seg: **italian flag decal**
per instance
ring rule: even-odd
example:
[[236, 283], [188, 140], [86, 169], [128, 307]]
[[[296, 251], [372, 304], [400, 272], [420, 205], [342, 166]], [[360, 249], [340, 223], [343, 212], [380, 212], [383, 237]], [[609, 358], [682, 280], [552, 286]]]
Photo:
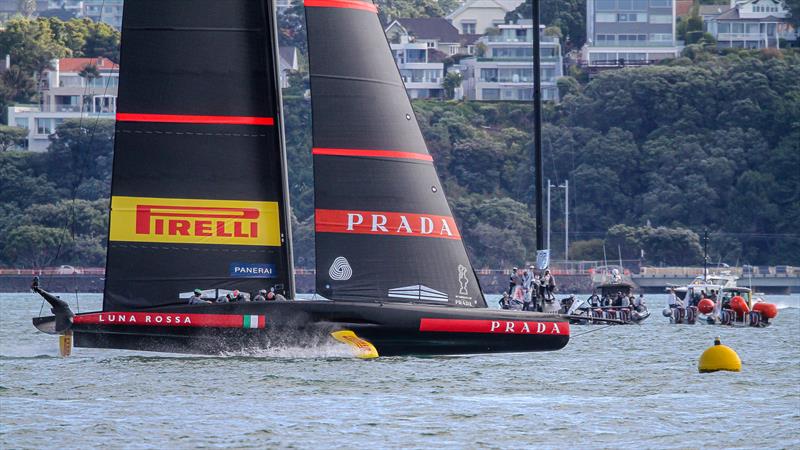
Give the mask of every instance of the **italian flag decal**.
[[243, 315], [243, 328], [265, 328], [265, 316], [261, 315]]

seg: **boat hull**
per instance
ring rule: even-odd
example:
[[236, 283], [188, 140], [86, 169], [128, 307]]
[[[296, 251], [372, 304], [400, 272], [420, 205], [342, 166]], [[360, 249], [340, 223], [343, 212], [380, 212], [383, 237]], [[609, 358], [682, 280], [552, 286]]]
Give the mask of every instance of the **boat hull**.
[[[277, 301], [198, 305], [186, 305], [135, 312], [101, 312], [76, 315], [72, 329], [75, 347], [109, 348], [181, 353], [214, 354], [280, 347], [311, 347], [332, 341], [329, 333], [345, 329], [351, 330], [374, 345], [381, 356], [406, 355], [431, 355], [514, 352], [549, 351], [562, 349], [569, 342], [569, 325], [563, 318], [538, 313], [406, 304], [355, 303], [320, 301]], [[37, 328], [45, 329], [50, 318], [34, 319]]]

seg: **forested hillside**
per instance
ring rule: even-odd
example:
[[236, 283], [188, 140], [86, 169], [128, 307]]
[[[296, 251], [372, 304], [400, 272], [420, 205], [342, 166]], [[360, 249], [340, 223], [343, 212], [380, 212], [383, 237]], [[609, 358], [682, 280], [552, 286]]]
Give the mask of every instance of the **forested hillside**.
[[[800, 264], [800, 82], [800, 55], [796, 50], [736, 51], [718, 53], [691, 46], [684, 57], [656, 66], [605, 72], [590, 82], [581, 76], [559, 80], [563, 103], [546, 105], [543, 138], [546, 175], [557, 185], [570, 180], [570, 259], [602, 259], [604, 242], [609, 258], [616, 259], [618, 247], [626, 258], [643, 258], [647, 264], [693, 264], [701, 261], [698, 233], [707, 227], [712, 233], [712, 260], [736, 264]], [[531, 107], [528, 103], [415, 101], [413, 106], [476, 266], [500, 267], [531, 259], [534, 249]], [[113, 144], [113, 124], [87, 120], [63, 125], [53, 137], [50, 153], [41, 154], [0, 151], [0, 265], [29, 267], [58, 264], [103, 265], [109, 184]], [[285, 112], [297, 266], [313, 264], [313, 196], [309, 104], [303, 95], [308, 82], [302, 73], [292, 77], [292, 87], [285, 91]], [[21, 42], [34, 48], [40, 59], [31, 60], [29, 70], [51, 50], [63, 55], [106, 55], [105, 42], [112, 45], [119, 36], [101, 29], [67, 27], [49, 22], [23, 26], [0, 38], [0, 48]], [[563, 257], [563, 190], [553, 190], [553, 257]], [[3, 77], [3, 100], [16, 101], [11, 94], [25, 96], [26, 83]], [[16, 137], [6, 128], [1, 129], [0, 149]], [[28, 36], [30, 29], [49, 38]]]

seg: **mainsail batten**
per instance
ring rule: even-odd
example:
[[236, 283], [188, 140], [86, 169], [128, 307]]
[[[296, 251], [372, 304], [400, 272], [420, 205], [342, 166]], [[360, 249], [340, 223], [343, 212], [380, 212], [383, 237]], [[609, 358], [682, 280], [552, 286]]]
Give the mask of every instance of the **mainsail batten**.
[[467, 307], [482, 307], [486, 305], [428, 150], [415, 119], [413, 110], [376, 14], [377, 8], [370, 2], [354, 0], [306, 0], [313, 118], [313, 148], [315, 180], [315, 211], [317, 292], [330, 299], [347, 301], [425, 303]]
[[199, 289], [237, 289], [250, 293], [275, 285], [279, 291], [291, 292], [289, 233], [284, 188], [285, 173], [280, 132], [280, 109], [271, 24], [271, 4], [249, 0], [202, 0], [184, 1], [138, 0], [124, 5], [123, 34], [111, 211], [104, 311], [135, 310], [184, 302], [180, 295]]

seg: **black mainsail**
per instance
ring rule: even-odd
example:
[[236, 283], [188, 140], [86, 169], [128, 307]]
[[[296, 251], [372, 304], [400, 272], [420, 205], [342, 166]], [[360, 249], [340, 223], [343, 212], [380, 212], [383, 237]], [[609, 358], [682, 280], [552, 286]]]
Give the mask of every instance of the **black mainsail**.
[[250, 293], [272, 285], [292, 296], [293, 288], [281, 130], [279, 89], [277, 77], [271, 2], [248, 0], [138, 0], [125, 2], [109, 239], [104, 311], [132, 310], [177, 303], [194, 289], [239, 289]]
[[414, 113], [373, 4], [356, 0], [305, 0], [308, 34], [312, 103], [315, 189], [316, 255], [316, 287], [319, 294], [332, 300], [382, 302], [414, 302], [485, 308], [485, 302]]

